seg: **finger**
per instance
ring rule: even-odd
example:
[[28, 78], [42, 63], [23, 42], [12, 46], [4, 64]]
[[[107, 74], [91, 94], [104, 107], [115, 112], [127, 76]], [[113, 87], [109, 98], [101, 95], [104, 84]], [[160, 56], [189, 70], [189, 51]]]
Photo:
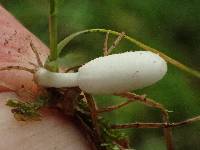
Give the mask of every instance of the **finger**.
[[[33, 64], [39, 65], [37, 63], [37, 58], [31, 48], [30, 43], [34, 44], [34, 46], [37, 50], [40, 58], [43, 63], [47, 57], [49, 52], [48, 48], [43, 44], [32, 34], [26, 29], [11, 15], [2, 7], [0, 5], [0, 68], [7, 66], [23, 66], [31, 69], [35, 67]], [[16, 90], [23, 88], [26, 90], [31, 91], [34, 93], [37, 91], [37, 87], [35, 83], [33, 81], [33, 76], [32, 74], [25, 71], [14, 70], [11, 70], [7, 71], [1, 71], [0, 74], [0, 91], [7, 89]]]
[[15, 94], [5, 93], [0, 95], [0, 133], [1, 137], [0, 144], [0, 150], [13, 150], [11, 149], [19, 150], [56, 150], [86, 150], [90, 149], [88, 144], [84, 138], [74, 124], [68, 120], [64, 119], [64, 117], [58, 112], [54, 110], [47, 110], [43, 112], [43, 116], [41, 121], [32, 121], [20, 122], [15, 120], [10, 112], [10, 108], [5, 105], [6, 99], [11, 98], [15, 98]]

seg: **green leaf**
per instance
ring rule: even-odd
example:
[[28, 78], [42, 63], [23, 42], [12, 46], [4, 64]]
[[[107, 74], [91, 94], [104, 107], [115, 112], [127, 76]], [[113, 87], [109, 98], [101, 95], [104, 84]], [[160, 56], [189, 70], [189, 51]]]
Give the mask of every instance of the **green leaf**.
[[51, 65], [55, 65], [54, 64], [59, 66], [60, 67], [65, 67], [69, 68], [83, 64], [86, 60], [85, 61], [85, 57], [83, 57], [83, 54], [79, 53], [70, 53], [62, 57], [60, 57], [56, 60], [51, 62]]
[[59, 55], [64, 47], [67, 46], [68, 43], [76, 37], [82, 34], [87, 32], [89, 30], [85, 30], [83, 31], [77, 32], [70, 35], [65, 38], [59, 43], [57, 47], [58, 52], [58, 56]]

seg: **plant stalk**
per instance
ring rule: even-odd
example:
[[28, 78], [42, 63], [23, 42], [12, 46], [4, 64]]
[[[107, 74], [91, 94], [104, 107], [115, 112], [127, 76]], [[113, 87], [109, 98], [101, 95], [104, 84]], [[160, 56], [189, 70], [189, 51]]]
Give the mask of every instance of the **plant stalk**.
[[134, 123], [121, 124], [111, 125], [111, 128], [114, 129], [121, 129], [136, 128], [169, 128], [182, 126], [190, 124], [194, 122], [200, 121], [200, 116], [196, 116], [196, 117], [191, 118], [183, 121], [171, 123], [144, 123], [140, 122]]
[[56, 60], [58, 56], [57, 47], [57, 6], [58, 0], [52, 0], [48, 1], [50, 2], [50, 9], [49, 24], [49, 32], [50, 48], [50, 53], [49, 60], [52, 61]]

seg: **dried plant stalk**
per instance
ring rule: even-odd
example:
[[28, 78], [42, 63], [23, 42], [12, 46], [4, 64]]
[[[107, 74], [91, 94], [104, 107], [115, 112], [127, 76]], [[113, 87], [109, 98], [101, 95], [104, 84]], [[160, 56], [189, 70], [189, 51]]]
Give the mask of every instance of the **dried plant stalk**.
[[30, 46], [37, 60], [38, 65], [41, 67], [43, 66], [42, 62], [40, 58], [39, 53], [38, 53], [36, 48], [32, 42], [31, 40], [30, 45]]
[[35, 70], [34, 69], [30, 69], [22, 66], [8, 66], [0, 68], [0, 71], [4, 71], [15, 70], [20, 70], [29, 72], [33, 74], [35, 73]]
[[134, 101], [130, 100], [127, 100], [127, 101], [120, 104], [111, 106], [104, 108], [99, 108], [97, 111], [97, 113], [101, 113], [110, 112], [118, 109], [122, 107], [126, 106], [132, 102]]
[[[143, 96], [139, 95], [133, 93], [127, 92], [126, 93], [116, 94], [115, 95], [123, 97], [129, 99], [129, 100], [138, 101], [150, 107], [156, 108], [160, 110], [162, 114], [162, 119], [164, 123], [168, 124], [169, 122], [169, 118], [168, 111], [160, 104], [151, 99], [147, 98], [145, 97], [147, 96], [141, 95]], [[164, 128], [163, 131], [164, 129], [164, 134], [167, 147], [168, 150], [173, 150], [174, 148], [172, 140], [172, 132], [170, 127], [168, 128]]]
[[178, 127], [190, 124], [197, 121], [200, 121], [200, 116], [195, 116], [197, 117], [190, 118], [186, 120], [178, 122], [172, 123], [143, 123], [139, 122], [133, 123], [121, 124], [115, 125], [111, 125], [111, 128], [116, 129], [120, 129], [135, 128], [165, 128]]
[[101, 137], [100, 136], [100, 133], [101, 135], [98, 124], [97, 111], [96, 112], [97, 108], [96, 104], [93, 98], [90, 94], [86, 93], [84, 93], [84, 95], [87, 101], [90, 111], [93, 125], [95, 128], [95, 132], [96, 130], [97, 136]]
[[108, 46], [108, 39], [110, 31], [109, 33], [109, 30], [106, 34], [106, 37], [105, 38], [103, 52], [104, 56], [105, 56], [109, 55], [112, 51], [119, 43], [125, 35], [125, 32], [121, 32], [117, 38], [113, 43], [109, 49]]

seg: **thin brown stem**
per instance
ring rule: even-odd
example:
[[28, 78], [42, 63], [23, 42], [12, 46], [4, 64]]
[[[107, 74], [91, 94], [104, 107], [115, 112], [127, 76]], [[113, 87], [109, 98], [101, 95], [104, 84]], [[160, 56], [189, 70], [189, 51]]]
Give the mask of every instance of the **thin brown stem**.
[[121, 108], [128, 105], [130, 103], [134, 101], [131, 100], [129, 100], [120, 104], [108, 107], [104, 108], [99, 108], [97, 111], [97, 113], [101, 113], [110, 112]]
[[104, 43], [103, 53], [105, 57], [106, 56], [108, 55], [108, 42], [109, 32], [107, 32], [106, 35]]
[[119, 150], [128, 150], [130, 149], [125, 148], [119, 144], [117, 143], [119, 142], [113, 141], [112, 143], [118, 146]]
[[[162, 114], [162, 118], [163, 122], [167, 124], [168, 122], [169, 124], [169, 118], [168, 111], [163, 107], [164, 106], [160, 104], [151, 99], [147, 98], [145, 97], [147, 96], [141, 95], [143, 96], [139, 95], [133, 93], [127, 92], [126, 93], [116, 94], [116, 95], [126, 98], [130, 100], [134, 100], [134, 101], [136, 100], [143, 103], [144, 104], [150, 107], [156, 108], [160, 110]], [[164, 128], [164, 134], [167, 147], [168, 150], [173, 150], [174, 148], [172, 140], [172, 133], [171, 128]]]
[[111, 125], [112, 130], [113, 129], [120, 129], [135, 128], [164, 128], [179, 127], [181, 126], [190, 124], [197, 121], [200, 121], [200, 116], [197, 116], [183, 121], [172, 123], [140, 123], [142, 122], [132, 123], [125, 124]]
[[119, 43], [125, 35], [125, 32], [124, 32], [120, 33], [120, 34], [117, 38], [113, 43], [111, 47], [107, 50], [107, 55], [111, 53], [112, 51]]
[[72, 70], [77, 70], [83, 65], [80, 65], [76, 66], [69, 68], [64, 71], [66, 73]]
[[96, 131], [98, 137], [100, 137], [101, 133], [98, 125], [97, 110], [96, 112], [97, 108], [96, 104], [93, 98], [90, 94], [86, 93], [84, 93], [84, 95], [86, 99], [89, 106], [90, 111], [93, 125]]
[[160, 104], [151, 99], [147, 98], [146, 95], [138, 95], [134, 93], [126, 92], [127, 93], [114, 94], [121, 97], [126, 98], [132, 101], [137, 101], [142, 103], [150, 107], [156, 108], [162, 110], [164, 112], [168, 112], [168, 110], [166, 109]]
[[32, 42], [31, 40], [30, 45], [30, 46], [32, 50], [36, 57], [38, 65], [41, 67], [43, 66], [42, 62], [40, 58], [39, 53], [38, 53], [36, 48]]
[[34, 69], [30, 69], [22, 66], [8, 66], [0, 68], [0, 71], [4, 71], [15, 70], [20, 70], [29, 72], [33, 74], [35, 73], [35, 70]]
[[91, 146], [93, 150], [97, 150], [96, 144], [94, 143], [98, 142], [98, 140], [95, 136], [94, 132], [92, 132], [92, 131], [88, 126], [83, 120], [80, 116], [76, 115], [76, 119], [77, 117], [78, 124], [80, 124], [81, 129], [83, 129], [85, 133], [86, 137], [89, 142], [89, 143]]
[[28, 64], [29, 64], [36, 68], [37, 66], [38, 68], [38, 65], [31, 62], [28, 62]]
[[[163, 129], [165, 138], [165, 140], [167, 147], [168, 150], [174, 150], [173, 142], [172, 137], [172, 130], [169, 126], [169, 128], [165, 128]], [[168, 124], [169, 122], [169, 116], [167, 111], [163, 112], [165, 111], [162, 112], [163, 115], [162, 116], [163, 122]]]

